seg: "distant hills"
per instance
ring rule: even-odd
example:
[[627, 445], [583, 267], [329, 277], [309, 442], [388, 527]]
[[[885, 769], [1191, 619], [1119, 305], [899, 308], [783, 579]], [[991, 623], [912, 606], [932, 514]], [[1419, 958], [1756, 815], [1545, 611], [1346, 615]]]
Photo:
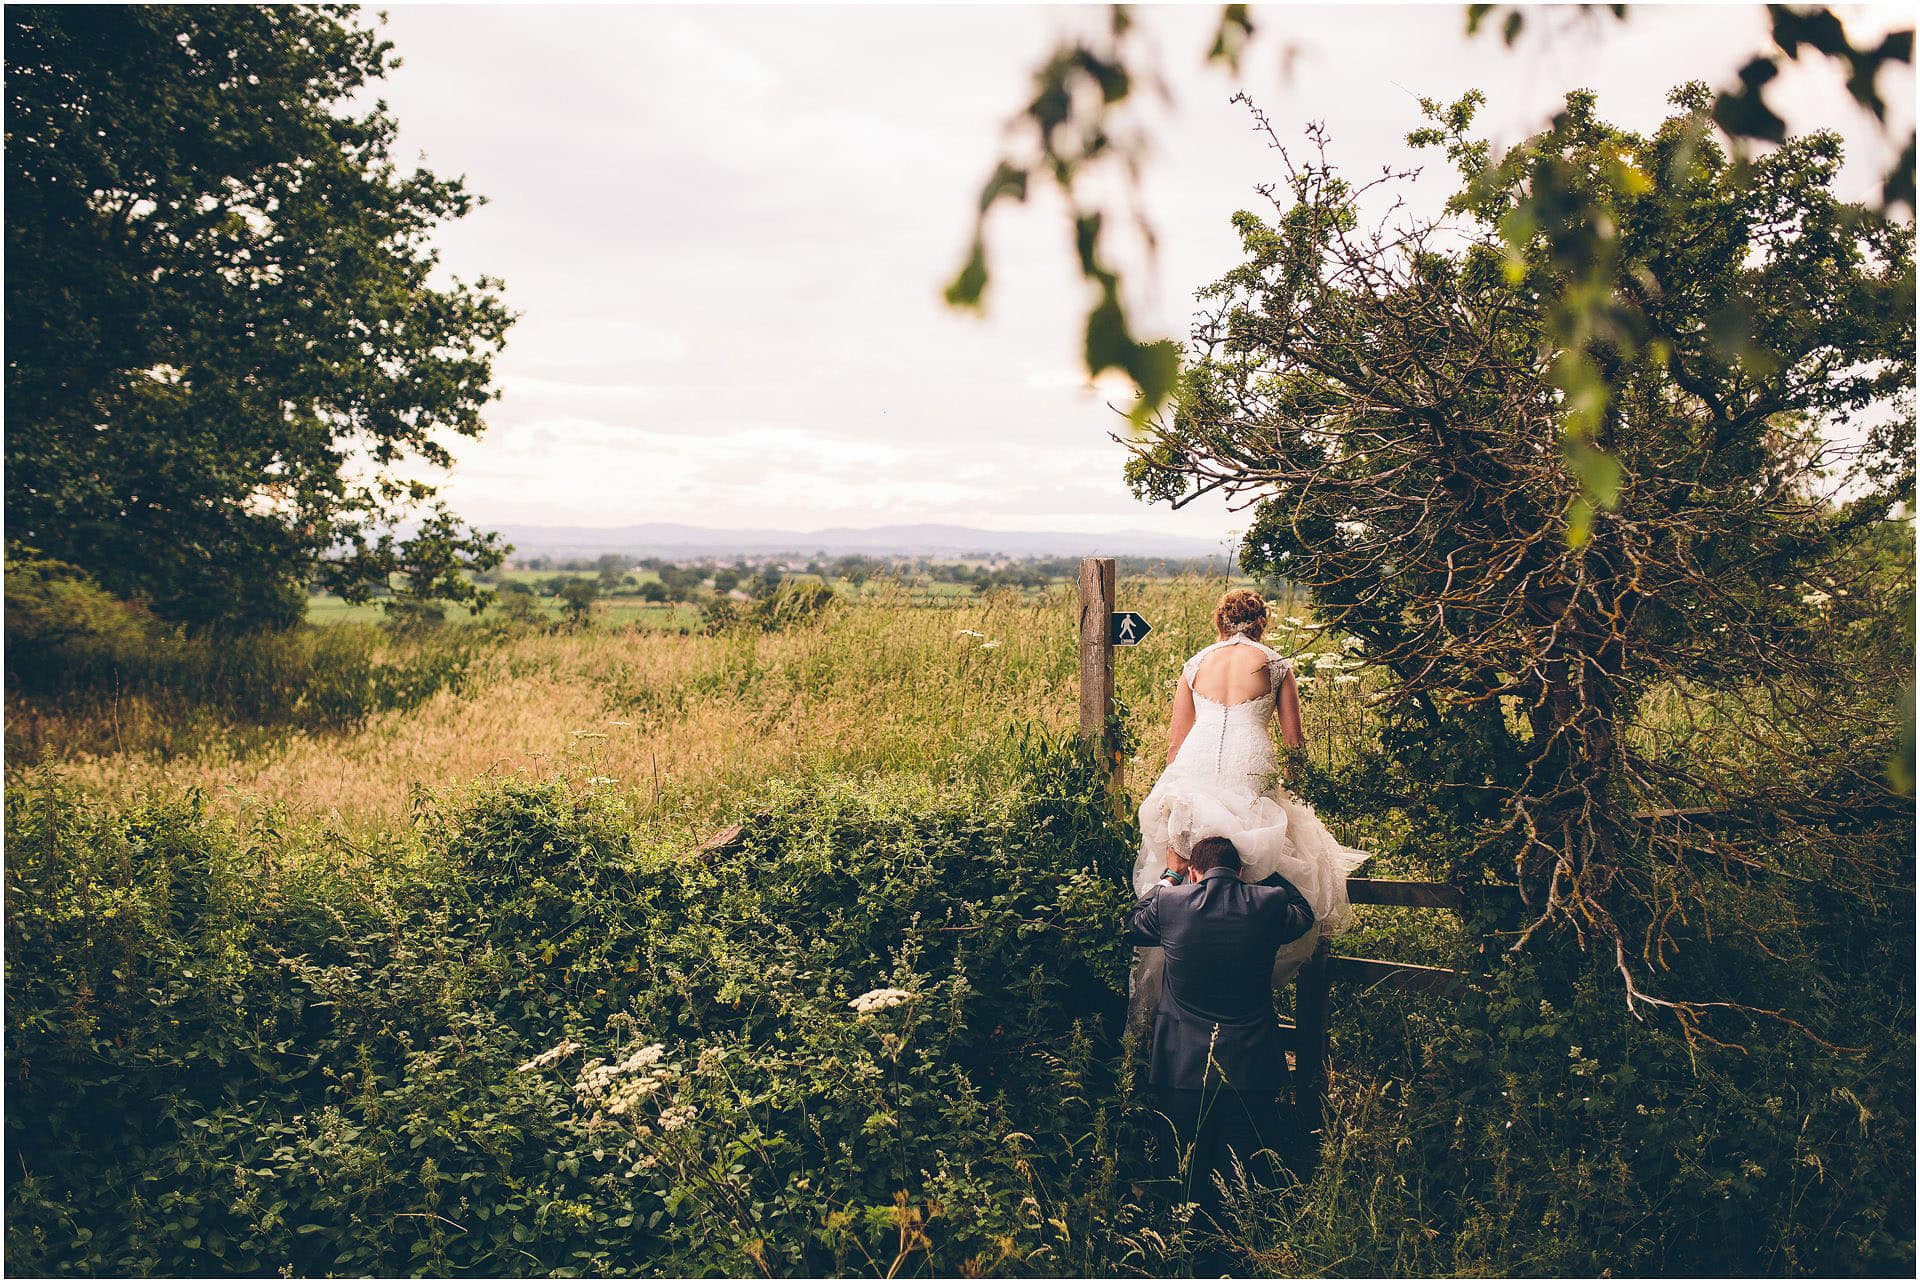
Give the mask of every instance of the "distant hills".
[[793, 554], [798, 556], [839, 555], [959, 557], [993, 555], [1019, 557], [1096, 555], [1179, 558], [1223, 556], [1231, 551], [1228, 541], [1168, 535], [1136, 530], [1118, 530], [1101, 533], [993, 531], [954, 525], [925, 524], [826, 529], [808, 532], [771, 529], [722, 530], [667, 523], [650, 523], [623, 527], [503, 526], [499, 531], [514, 547], [514, 559], [544, 556], [558, 559], [592, 557], [611, 553], [674, 558]]

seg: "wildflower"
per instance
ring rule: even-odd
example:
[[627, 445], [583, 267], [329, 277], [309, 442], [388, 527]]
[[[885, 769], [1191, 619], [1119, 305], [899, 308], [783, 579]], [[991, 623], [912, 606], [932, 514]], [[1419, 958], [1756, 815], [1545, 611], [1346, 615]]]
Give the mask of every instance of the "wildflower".
[[1000, 643], [996, 640], [987, 640], [980, 643], [980, 649], [986, 650], [996, 648]]
[[588, 777], [586, 783], [591, 786], [606, 785], [617, 783], [618, 781], [616, 777], [609, 777], [598, 775]]
[[605, 724], [612, 726], [631, 726], [629, 721], [609, 719]]
[[667, 1067], [662, 1064], [665, 1053], [663, 1044], [654, 1043], [640, 1048], [618, 1064], [609, 1064], [598, 1057], [584, 1065], [574, 1085], [576, 1096], [584, 1102], [601, 1105], [609, 1116], [623, 1117], [633, 1112], [639, 1103], [659, 1090], [669, 1076]]
[[1285, 617], [1285, 622], [1289, 625], [1295, 627], [1307, 627], [1307, 621], [1297, 616], [1289, 615]]
[[1802, 595], [1800, 599], [1804, 604], [1816, 607], [1823, 606], [1832, 599], [1832, 595], [1823, 591], [1816, 589]]
[[616, 1073], [627, 1074], [636, 1073], [660, 1063], [664, 1057], [664, 1045], [659, 1043], [652, 1043], [639, 1049], [616, 1068]]
[[713, 1046], [702, 1049], [699, 1055], [697, 1063], [697, 1070], [701, 1073], [708, 1073], [717, 1069], [724, 1057], [724, 1048]]
[[573, 738], [580, 739], [603, 739], [607, 738], [606, 733], [586, 730], [576, 730], [569, 733]]
[[895, 988], [882, 988], [869, 991], [850, 1001], [848, 1005], [862, 1016], [903, 1004], [915, 996], [910, 992]]
[[533, 1072], [546, 1068], [579, 1050], [581, 1046], [570, 1039], [563, 1039], [559, 1044], [529, 1059], [518, 1066], [517, 1071], [522, 1073]]
[[1366, 646], [1362, 638], [1349, 636], [1343, 639], [1341, 643], [1342, 647], [1351, 654], [1357, 654], [1363, 651]]
[[963, 628], [956, 631], [956, 636], [966, 636], [978, 639], [984, 639], [986, 634], [967, 628]]
[[1343, 684], [1356, 683], [1361, 680], [1358, 676], [1350, 674], [1340, 674], [1333, 678], [1334, 684]]
[[691, 1125], [697, 1114], [695, 1107], [687, 1105], [674, 1105], [663, 1111], [659, 1120], [662, 1131], [667, 1132], [676, 1131]]

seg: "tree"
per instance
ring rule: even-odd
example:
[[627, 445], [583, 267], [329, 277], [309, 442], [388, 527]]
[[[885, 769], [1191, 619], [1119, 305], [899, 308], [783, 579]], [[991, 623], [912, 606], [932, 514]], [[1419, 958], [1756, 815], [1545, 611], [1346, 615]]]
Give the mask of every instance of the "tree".
[[[997, 206], [1026, 201], [1032, 187], [1051, 184], [1068, 216], [1081, 274], [1093, 291], [1085, 326], [1084, 363], [1089, 379], [1116, 368], [1130, 377], [1140, 395], [1128, 412], [1136, 429], [1164, 405], [1176, 386], [1178, 345], [1134, 333], [1122, 290], [1122, 271], [1101, 252], [1107, 233], [1124, 212], [1150, 246], [1155, 234], [1138, 201], [1150, 134], [1130, 113], [1145, 87], [1163, 100], [1168, 93], [1126, 5], [1114, 4], [1105, 32], [1061, 40], [1036, 67], [1031, 97], [1009, 121], [1006, 146], [981, 188], [962, 265], [945, 290], [950, 307], [981, 310], [992, 277], [985, 230]], [[1787, 126], [1765, 99], [1783, 61], [1823, 56], [1845, 72], [1848, 93], [1885, 128], [1892, 128], [1877, 80], [1883, 66], [1912, 63], [1914, 29], [1895, 30], [1871, 47], [1854, 47], [1833, 9], [1768, 4], [1771, 49], [1760, 49], [1738, 69], [1738, 84], [1721, 92], [1695, 127], [1722, 130], [1744, 165], [1746, 142], [1783, 142]], [[1591, 206], [1549, 200], [1519, 207], [1514, 230], [1521, 241], [1541, 221], [1556, 228], [1567, 248], [1605, 252], [1607, 237]], [[1224, 3], [1205, 60], [1236, 75], [1258, 32], [1252, 5]], [[1620, 306], [1579, 279], [1562, 282], [1563, 325], [1571, 332], [1607, 323]], [[1468, 34], [1497, 27], [1511, 47], [1539, 6], [1476, 4], [1464, 6]], [[1883, 181], [1884, 209], [1914, 209], [1915, 134], [1910, 127], [1903, 151]], [[1572, 425], [1572, 454], [1590, 464], [1584, 498], [1602, 508], [1612, 501], [1603, 484], [1607, 467], [1577, 421]], [[1557, 376], [1572, 394], [1593, 401], [1609, 395], [1601, 373], [1586, 364], [1577, 346]], [[1580, 5], [1572, 19], [1583, 24], [1602, 11], [1624, 20], [1628, 5]], [[1115, 191], [1128, 198], [1127, 209], [1117, 207]]]
[[[1366, 227], [1361, 204], [1390, 194], [1396, 174], [1353, 185], [1327, 159], [1320, 127], [1312, 157], [1298, 163], [1273, 139], [1287, 178], [1269, 216], [1235, 215], [1247, 260], [1207, 290], [1176, 412], [1136, 445], [1129, 475], [1140, 495], [1179, 504], [1213, 491], [1256, 504], [1243, 560], [1250, 574], [1281, 575], [1310, 591], [1318, 618], [1357, 638], [1385, 674], [1383, 745], [1399, 787], [1375, 779], [1379, 794], [1415, 794], [1468, 842], [1454, 853], [1462, 879], [1517, 879], [1531, 918], [1514, 944], [1557, 931], [1602, 948], [1619, 969], [1630, 1007], [1667, 1006], [1694, 1028], [1706, 1009], [1651, 992], [1685, 920], [1696, 933], [1754, 903], [1747, 880], [1809, 861], [1823, 881], [1866, 888], [1900, 881], [1887, 853], [1911, 844], [1911, 811], [1878, 770], [1898, 729], [1893, 708], [1836, 652], [1819, 606], [1822, 583], [1856, 578], [1854, 550], [1913, 489], [1914, 286], [1911, 229], [1832, 197], [1841, 148], [1831, 134], [1792, 140], [1742, 174], [1702, 131], [1712, 95], [1697, 84], [1674, 92], [1676, 114], [1645, 138], [1598, 120], [1590, 93], [1571, 94], [1557, 122], [1488, 171], [1472, 128], [1478, 94], [1430, 114], [1411, 142], [1447, 149], [1463, 179], [1444, 225], [1407, 218]], [[1614, 394], [1599, 408], [1592, 435], [1619, 467], [1617, 508], [1568, 512], [1583, 483], [1557, 445], [1567, 416], [1595, 413], [1556, 387], [1563, 243], [1543, 224], [1515, 249], [1506, 232], [1543, 172], [1572, 183], [1618, 227], [1602, 288], [1631, 300], [1644, 330], [1585, 340]], [[1671, 818], [1708, 811], [1750, 819], [1734, 833], [1674, 829]], [[1747, 306], [1755, 329], [1729, 334], [1723, 317]]]
[[619, 587], [621, 577], [627, 566], [627, 558], [619, 554], [605, 554], [598, 558], [594, 564], [603, 592], [610, 593]]
[[381, 102], [354, 115], [349, 102], [395, 65], [390, 46], [339, 6], [10, 6], [6, 12], [7, 538], [84, 568], [118, 596], [144, 599], [166, 618], [219, 627], [290, 624], [302, 617], [307, 582], [359, 602], [398, 575], [403, 598], [485, 601], [466, 574], [498, 565], [504, 550], [496, 537], [464, 526], [436, 500], [417, 465], [448, 466], [444, 435], [477, 437], [509, 316], [491, 279], [433, 285], [432, 230], [475, 205], [462, 181], [399, 168], [391, 154], [397, 124]]
[[542, 621], [545, 617], [540, 605], [538, 595], [528, 586], [520, 581], [509, 580], [502, 583], [498, 591], [498, 601], [502, 614], [509, 623], [516, 626], [529, 626]]
[[600, 596], [600, 586], [597, 578], [578, 577], [570, 579], [561, 587], [558, 594], [562, 607], [564, 618], [570, 627], [582, 627], [591, 622], [594, 604]]
[[742, 578], [738, 571], [728, 568], [724, 568], [714, 572], [712, 579], [715, 592], [723, 595], [730, 592], [738, 586]]
[[658, 571], [659, 578], [672, 601], [690, 601], [697, 593], [703, 577], [698, 572], [675, 565], [667, 564], [660, 567]]

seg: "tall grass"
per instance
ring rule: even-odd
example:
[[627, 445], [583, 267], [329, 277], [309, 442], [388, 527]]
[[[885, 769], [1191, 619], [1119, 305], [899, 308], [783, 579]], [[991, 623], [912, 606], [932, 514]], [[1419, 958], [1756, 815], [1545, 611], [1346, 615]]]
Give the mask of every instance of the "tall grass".
[[[621, 795], [646, 828], [693, 838], [768, 780], [874, 775], [976, 782], [1008, 778], [1008, 728], [1028, 724], [1058, 733], [1077, 717], [1076, 607], [1070, 588], [1040, 597], [1009, 592], [934, 607], [883, 592], [852, 603], [834, 602], [818, 619], [775, 633], [744, 630], [711, 636], [604, 630], [510, 636], [465, 651], [461, 678], [410, 706], [374, 712], [355, 726], [280, 725], [263, 733], [235, 713], [196, 713], [142, 694], [78, 707], [10, 700], [9, 751], [15, 761], [54, 763], [72, 782], [116, 799], [190, 785], [216, 799], [249, 797], [361, 832], [405, 821], [415, 787], [441, 788], [481, 777], [558, 775]], [[1117, 653], [1116, 697], [1133, 712], [1140, 743], [1127, 778], [1143, 794], [1165, 757], [1166, 712], [1183, 657], [1214, 638], [1210, 620], [1219, 580], [1123, 581], [1119, 599], [1154, 624], [1146, 643]], [[1315, 754], [1338, 754], [1361, 730], [1359, 687], [1309, 687], [1305, 729]], [[387, 661], [403, 669], [453, 645], [431, 639], [391, 643]], [[1284, 622], [1293, 604], [1276, 601], [1272, 641], [1283, 651], [1308, 645], [1309, 633]], [[223, 733], [206, 734], [207, 716], [225, 717]], [[312, 630], [328, 637], [353, 629]]]
[[478, 631], [456, 629], [402, 640], [369, 625], [308, 628], [231, 637], [190, 635], [153, 624], [141, 630], [71, 638], [49, 646], [9, 651], [6, 751], [11, 764], [117, 756], [165, 761], [208, 748], [208, 743], [266, 745], [287, 732], [351, 732], [379, 713], [409, 710], [437, 691], [458, 689], [483, 642]]

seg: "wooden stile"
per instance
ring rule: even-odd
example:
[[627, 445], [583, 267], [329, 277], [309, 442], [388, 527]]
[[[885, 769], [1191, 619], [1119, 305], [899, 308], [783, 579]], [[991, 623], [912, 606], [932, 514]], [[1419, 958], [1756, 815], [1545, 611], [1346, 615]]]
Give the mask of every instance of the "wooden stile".
[[1322, 939], [1313, 955], [1301, 969], [1296, 980], [1296, 1016], [1294, 1036], [1295, 1092], [1302, 1130], [1312, 1132], [1320, 1129], [1326, 1088], [1326, 1066], [1328, 1047], [1328, 1018], [1330, 1005], [1331, 959], [1328, 943]]
[[1355, 904], [1369, 904], [1387, 906], [1437, 908], [1466, 912], [1471, 900], [1517, 897], [1519, 889], [1511, 886], [1490, 884], [1465, 890], [1445, 883], [1411, 880], [1364, 878], [1348, 878], [1347, 887], [1350, 901]]
[[1454, 992], [1462, 982], [1459, 973], [1451, 968], [1338, 955], [1328, 958], [1332, 978], [1342, 983], [1369, 987], [1383, 987], [1402, 991], [1444, 994]]
[[1350, 901], [1355, 904], [1369, 904], [1408, 907], [1423, 907], [1462, 910], [1465, 905], [1465, 897], [1459, 889], [1444, 883], [1404, 880], [1364, 878], [1350, 878], [1346, 884]]

